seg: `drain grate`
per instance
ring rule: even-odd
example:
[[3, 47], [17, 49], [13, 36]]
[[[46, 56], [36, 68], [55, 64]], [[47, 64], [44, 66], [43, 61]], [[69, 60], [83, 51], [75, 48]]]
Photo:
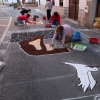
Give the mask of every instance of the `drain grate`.
[[24, 33], [13, 33], [11, 36], [10, 42], [19, 42], [24, 40], [28, 40], [34, 38], [31, 36], [44, 36], [44, 39], [51, 38], [52, 38], [54, 34], [54, 30], [47, 30], [45, 31], [41, 31], [26, 33], [28, 32]]

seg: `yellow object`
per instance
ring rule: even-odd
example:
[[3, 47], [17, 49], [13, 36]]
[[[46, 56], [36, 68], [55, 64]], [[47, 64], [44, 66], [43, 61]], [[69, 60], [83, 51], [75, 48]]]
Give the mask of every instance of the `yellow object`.
[[98, 28], [100, 28], [100, 22], [95, 22], [93, 26], [93, 27]]
[[100, 22], [100, 17], [96, 17], [95, 20], [95, 21]]

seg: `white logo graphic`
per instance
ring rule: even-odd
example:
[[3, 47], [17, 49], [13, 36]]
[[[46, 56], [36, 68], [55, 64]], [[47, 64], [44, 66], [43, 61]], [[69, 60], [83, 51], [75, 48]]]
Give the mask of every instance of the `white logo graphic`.
[[89, 86], [91, 90], [93, 89], [96, 83], [96, 82], [93, 77], [91, 73], [91, 71], [98, 71], [98, 69], [96, 67], [92, 68], [91, 68], [86, 65], [80, 64], [76, 64], [65, 62], [62, 63], [71, 65], [76, 68], [77, 72], [77, 75], [80, 80], [80, 84], [76, 85], [78, 86], [82, 86], [84, 92], [86, 92], [86, 91]]

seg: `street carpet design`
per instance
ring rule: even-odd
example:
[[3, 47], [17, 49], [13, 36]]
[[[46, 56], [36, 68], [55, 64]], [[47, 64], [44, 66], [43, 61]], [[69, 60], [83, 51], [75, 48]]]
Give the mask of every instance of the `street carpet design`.
[[64, 52], [68, 52], [70, 51], [66, 48], [53, 48], [49, 46], [51, 45], [47, 44], [44, 44], [43, 41], [43, 37], [45, 36], [33, 36], [33, 39], [26, 40], [19, 42], [19, 44], [22, 50], [23, 50], [30, 55], [38, 55], [51, 54], [60, 53]]
[[84, 92], [87, 92], [85, 91], [89, 88], [88, 87], [92, 90], [95, 86], [97, 82], [96, 81], [93, 77], [92, 75], [92, 71], [96, 71], [94, 72], [98, 71], [98, 68], [97, 67], [93, 67], [93, 68], [86, 66], [88, 65], [80, 64], [72, 63], [66, 62], [62, 62], [65, 64], [67, 64], [73, 66], [75, 69], [76, 67], [77, 72], [77, 76], [80, 80], [80, 83], [76, 86], [81, 86]]
[[25, 33], [13, 33], [11, 36], [10, 42], [18, 42], [26, 40], [33, 39], [33, 36], [45, 36], [43, 38], [45, 39], [52, 38], [54, 34], [54, 30], [46, 30], [42, 31], [31, 32]]

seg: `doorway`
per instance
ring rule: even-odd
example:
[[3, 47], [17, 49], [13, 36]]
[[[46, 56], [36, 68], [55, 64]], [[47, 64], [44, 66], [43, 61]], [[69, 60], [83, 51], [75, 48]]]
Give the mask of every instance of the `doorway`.
[[100, 0], [97, 0], [97, 9], [96, 16], [99, 17], [100, 17]]
[[78, 16], [79, 4], [79, 0], [69, 0], [69, 18], [74, 20], [77, 21], [78, 21]]

